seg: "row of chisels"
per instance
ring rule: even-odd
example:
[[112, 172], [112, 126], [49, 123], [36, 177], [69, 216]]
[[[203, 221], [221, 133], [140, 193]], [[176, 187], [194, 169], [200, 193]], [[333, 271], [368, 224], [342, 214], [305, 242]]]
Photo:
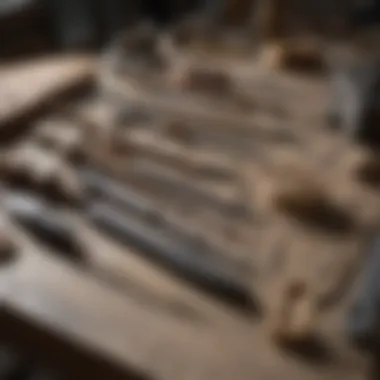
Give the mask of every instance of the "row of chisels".
[[[254, 307], [251, 293], [239, 276], [237, 268], [232, 261], [227, 259], [228, 254], [219, 251], [209, 243], [191, 237], [167, 215], [161, 213], [153, 201], [129, 187], [110, 178], [96, 169], [83, 167], [79, 171], [87, 193], [87, 200], [83, 208], [86, 219], [103, 232], [141, 253], [147, 258], [156, 262], [200, 288], [236, 306], [245, 307]], [[86, 265], [84, 248], [81, 243], [75, 227], [66, 213], [47, 201], [32, 194], [12, 191], [3, 196], [3, 205], [11, 217], [19, 224], [54, 250], [64, 253], [66, 257]], [[375, 238], [366, 254], [362, 273], [359, 284], [357, 296], [349, 313], [346, 327], [348, 336], [361, 346], [372, 347], [379, 341], [378, 328], [380, 318], [380, 293], [377, 285], [380, 265], [380, 256], [379, 239]], [[6, 240], [2, 237], [1, 241], [5, 244]]]
[[[143, 254], [147, 258], [166, 268], [199, 288], [231, 304], [245, 309], [255, 307], [249, 289], [240, 277], [238, 268], [234, 261], [228, 259], [229, 255], [205, 240], [192, 235], [170, 215], [165, 215], [152, 200], [123, 183], [119, 183], [93, 168], [82, 167], [77, 170], [85, 192], [85, 201], [81, 208], [86, 220], [92, 225], [113, 238]], [[24, 189], [17, 191], [4, 191], [3, 204], [6, 211], [15, 222], [52, 250], [86, 267], [86, 251], [66, 206], [59, 205]]]

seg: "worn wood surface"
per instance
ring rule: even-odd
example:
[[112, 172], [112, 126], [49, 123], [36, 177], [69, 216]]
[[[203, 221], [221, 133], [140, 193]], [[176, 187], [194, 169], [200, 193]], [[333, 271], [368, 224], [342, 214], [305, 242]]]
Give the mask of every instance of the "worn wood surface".
[[91, 79], [93, 79], [94, 67], [91, 57], [81, 56], [71, 56], [59, 57], [54, 58], [50, 57], [43, 59], [36, 59], [29, 62], [22, 62], [15, 64], [3, 64], [0, 68], [0, 133], [5, 134], [15, 123], [25, 124], [31, 116], [53, 102], [58, 100], [71, 91], [80, 89], [91, 83]]
[[[323, 116], [328, 88], [325, 80], [252, 67], [252, 62], [237, 66], [228, 61], [235, 80], [244, 84], [255, 105], [247, 114], [224, 106], [223, 100], [188, 95], [158, 80], [159, 87], [150, 87], [142, 80], [126, 81], [110, 76], [100, 78], [104, 90], [99, 96], [62, 108], [59, 118], [66, 114], [68, 122], [84, 131], [83, 145], [94, 163], [104, 167], [127, 184], [134, 185], [129, 176], [145, 166], [137, 165], [142, 144], [157, 136], [167, 143], [174, 141], [166, 132], [173, 121], [196, 132], [201, 143], [189, 149], [178, 143], [185, 158], [199, 149], [199, 157], [210, 157], [210, 152], [228, 157], [237, 174], [228, 184], [240, 189], [243, 182], [245, 191], [232, 193], [252, 207], [255, 220], [243, 223], [225, 217], [178, 194], [174, 197], [158, 191], [159, 187], [136, 185], [139, 190], [157, 200], [165, 213], [170, 212], [192, 226], [197, 225], [207, 237], [213, 236], [223, 247], [230, 247], [243, 268], [241, 275], [252, 293], [259, 295], [263, 315], [245, 314], [220, 303], [141, 257], [141, 252], [118, 244], [98, 231], [76, 210], [69, 215], [85, 249], [87, 260], [82, 268], [54, 257], [50, 251], [14, 226], [9, 227], [21, 250], [12, 265], [2, 267], [0, 274], [2, 305], [0, 316], [3, 322], [0, 334], [6, 339], [38, 356], [46, 356], [55, 366], [62, 367], [70, 379], [98, 374], [98, 378], [120, 378], [130, 375], [166, 380], [191, 379], [208, 380], [253, 379], [366, 379], [371, 359], [363, 357], [347, 343], [344, 333], [344, 313], [348, 305], [353, 279], [351, 271], [359, 268], [363, 244], [379, 218], [379, 197], [377, 192], [356, 181], [355, 168], [367, 154], [364, 150], [324, 129]], [[322, 187], [329, 197], [353, 214], [357, 227], [348, 233], [337, 234], [308, 227], [274, 207], [276, 194], [298, 182], [302, 188]], [[293, 327], [287, 325], [288, 314], [308, 313], [318, 305], [313, 328], [321, 343], [316, 351], [296, 351], [279, 347], [271, 338], [276, 330], [291, 331]], [[134, 125], [128, 125], [128, 134], [120, 119], [120, 106], [125, 109], [132, 104], [155, 115], [144, 126], [145, 135]], [[307, 296], [288, 313], [287, 293], [301, 283]], [[140, 146], [140, 152], [118, 156], [123, 149], [112, 150], [125, 134], [128, 144]], [[25, 138], [32, 141], [41, 122], [37, 121], [34, 128]], [[157, 151], [144, 159], [151, 163], [163, 155]], [[182, 205], [190, 203], [192, 212], [184, 213]], [[24, 335], [30, 337], [32, 344], [25, 347]], [[231, 236], [227, 233], [237, 227], [237, 232]]]
[[[60, 360], [71, 352], [65, 342], [76, 347], [85, 357], [78, 373], [71, 367], [64, 369], [74, 378], [91, 372], [91, 358], [95, 362], [101, 358], [119, 370], [108, 373], [107, 378], [122, 373], [138, 373], [153, 379], [229, 379], [233, 376], [240, 379], [251, 379], [253, 375], [265, 379], [274, 379], [286, 377], [296, 379], [344, 379], [364, 379], [368, 363], [348, 348], [342, 334], [341, 313], [333, 315], [326, 319], [322, 334], [325, 346], [319, 356], [304, 357], [282, 351], [271, 343], [263, 332], [262, 323], [254, 317], [240, 315], [195, 292], [138, 257], [100, 237], [89, 228], [84, 228], [82, 236], [89, 249], [89, 258], [119, 277], [121, 284], [125, 279], [126, 287], [119, 293], [90, 273], [84, 273], [63, 260], [55, 259], [41, 246], [33, 244], [23, 233], [14, 232], [21, 250], [19, 256], [10, 266], [4, 266], [1, 273], [2, 305], [1, 317], [4, 321], [4, 329], [1, 334], [24, 348], [25, 343], [16, 331], [33, 328], [50, 337], [53, 343], [46, 344], [49, 340], [38, 343], [39, 335], [30, 333], [33, 354], [47, 358], [55, 365], [74, 364], [68, 359]], [[9, 330], [15, 335], [9, 337]]]

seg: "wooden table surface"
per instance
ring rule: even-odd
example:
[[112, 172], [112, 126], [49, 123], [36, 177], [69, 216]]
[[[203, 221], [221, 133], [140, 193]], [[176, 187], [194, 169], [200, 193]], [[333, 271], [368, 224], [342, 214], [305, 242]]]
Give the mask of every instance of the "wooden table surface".
[[[111, 379], [132, 377], [165, 380], [220, 380], [277, 379], [308, 380], [367, 379], [372, 360], [361, 355], [348, 344], [344, 335], [344, 313], [349, 303], [349, 296], [345, 297], [336, 305], [320, 317], [318, 332], [322, 342], [318, 350], [311, 352], [297, 352], [279, 348], [270, 338], [266, 324], [268, 320], [258, 315], [239, 312], [207, 296], [148, 261], [131, 248], [122, 247], [104, 236], [80, 216], [71, 214], [72, 222], [79, 233], [87, 255], [88, 265], [82, 268], [58, 258], [9, 222], [9, 226], [20, 248], [15, 260], [0, 268], [1, 321], [0, 336], [38, 357], [47, 357], [71, 379], [87, 376]], [[312, 236], [302, 241], [302, 252], [334, 247], [339, 253], [352, 243], [350, 239], [337, 246], [327, 240], [311, 246]], [[282, 284], [270, 288], [271, 279], [261, 284], [260, 294], [264, 294], [267, 301], [278, 298]], [[306, 91], [297, 93], [299, 101], [310, 91], [325, 91], [324, 86], [318, 83], [306, 85]], [[284, 231], [295, 241], [304, 233], [294, 224]], [[378, 201], [370, 198], [362, 217], [372, 222], [374, 216], [366, 214]], [[337, 141], [322, 134], [314, 134], [321, 142]], [[113, 280], [113, 285], [99, 274], [109, 272]], [[296, 88], [297, 82], [287, 79], [288, 86]], [[308, 118], [301, 114], [299, 122], [306, 123]], [[264, 240], [271, 243], [272, 229]], [[298, 263], [297, 254], [293, 254], [291, 263]], [[299, 263], [295, 272], [301, 273], [304, 269]], [[1, 112], [8, 118], [9, 106]], [[292, 106], [296, 110], [303, 106], [299, 103]], [[269, 252], [268, 248], [260, 248], [260, 252]], [[335, 149], [332, 142], [328, 149]], [[324, 104], [320, 96], [318, 104]], [[364, 200], [360, 192], [359, 201]], [[257, 285], [253, 277], [252, 286]], [[313, 148], [322, 147], [316, 143]]]
[[[0, 273], [2, 302], [0, 317], [5, 320], [4, 330], [0, 333], [13, 341], [18, 331], [24, 331], [26, 325], [52, 337], [54, 344], [46, 345], [39, 335], [27, 334], [32, 340], [30, 344], [33, 352], [37, 357], [48, 358], [59, 367], [71, 362], [67, 359], [61, 360], [71, 352], [62, 341], [74, 344], [89, 357], [84, 363], [110, 362], [115, 371], [107, 372], [107, 379], [131, 373], [154, 379], [250, 379], [257, 377], [264, 379], [364, 379], [370, 364], [366, 358], [362, 358], [346, 344], [342, 328], [342, 309], [330, 315], [324, 322], [322, 332], [323, 346], [320, 351], [309, 356], [281, 350], [270, 341], [258, 316], [243, 315], [197, 292], [139, 257], [137, 253], [130, 252], [102, 238], [89, 227], [83, 227], [83, 241], [90, 249], [90, 258], [96, 266], [106, 264], [110, 272], [119, 277], [121, 283], [127, 284], [122, 292], [117, 291], [101, 280], [93, 273], [85, 273], [61, 259], [55, 258], [42, 247], [32, 243], [24, 233], [14, 231], [21, 249], [15, 260], [2, 268]], [[94, 365], [84, 365], [83, 373], [70, 367], [64, 369], [72, 378], [91, 373]], [[15, 341], [21, 345], [25, 344], [25, 339], [19, 337]], [[99, 365], [102, 371], [106, 365]]]

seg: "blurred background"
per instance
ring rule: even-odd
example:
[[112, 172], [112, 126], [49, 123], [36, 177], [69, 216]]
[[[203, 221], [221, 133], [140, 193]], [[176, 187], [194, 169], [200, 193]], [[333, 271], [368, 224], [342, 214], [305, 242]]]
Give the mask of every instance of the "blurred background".
[[[123, 29], [132, 27], [141, 19], [150, 19], [163, 27], [177, 22], [191, 14], [198, 14], [210, 18], [219, 18], [225, 27], [243, 28], [252, 22], [257, 9], [265, 3], [263, 0], [243, 0], [232, 2], [232, 0], [199, 0], [195, 1], [185, 0], [145, 0], [135, 1], [111, 0], [70, 0], [65, 1], [53, 0], [1, 0], [0, 5], [0, 29], [1, 38], [0, 57], [3, 59], [65, 49], [92, 48], [100, 47], [109, 41], [113, 34]], [[287, 0], [280, 3], [283, 32], [294, 33], [315, 32], [334, 36], [344, 34], [354, 27], [374, 22], [379, 18], [379, 6], [377, 1], [339, 0], [332, 1], [324, 0], [315, 1]]]
[[[13, 223], [0, 225], [0, 253], [33, 246], [35, 252], [21, 261], [19, 276], [6, 276], [3, 307], [0, 311], [0, 380], [108, 379], [133, 379], [181, 380], [181, 370], [191, 380], [234, 379], [283, 379], [301, 380], [330, 379], [367, 379], [368, 367], [376, 367], [374, 380], [379, 380], [378, 341], [378, 261], [366, 268], [363, 295], [366, 314], [354, 314], [352, 326], [343, 322], [349, 309], [346, 304], [324, 305], [344, 288], [349, 292], [344, 270], [348, 261], [358, 269], [359, 243], [379, 224], [379, 102], [371, 91], [379, 93], [379, 46], [380, 0], [0, 0], [0, 209]], [[326, 64], [326, 47], [350, 44], [365, 32], [375, 30], [374, 56], [353, 52], [364, 65], [338, 63], [332, 68]], [[240, 39], [247, 55], [234, 55], [226, 47], [224, 60], [206, 50], [222, 35], [230, 37], [234, 46]], [[250, 54], [252, 47], [272, 47], [274, 65], [265, 72]], [[204, 56], [186, 38], [187, 31], [206, 40]], [[348, 341], [354, 334], [360, 345], [368, 338], [378, 350], [359, 351]], [[270, 191], [277, 186], [293, 199], [284, 206]], [[371, 158], [362, 178], [351, 175], [362, 158]], [[271, 275], [277, 257], [286, 275], [277, 283]], [[259, 323], [256, 290], [263, 305], [265, 326]], [[153, 375], [135, 376], [134, 368], [152, 370]], [[144, 254], [151, 249], [166, 270]], [[330, 199], [348, 205], [348, 217]], [[295, 251], [288, 268], [283, 250]], [[314, 340], [316, 330], [332, 347]], [[321, 286], [326, 272], [334, 286]], [[280, 165], [291, 156], [289, 172]], [[353, 140], [363, 132], [367, 144]], [[269, 183], [263, 191], [270, 200], [266, 203], [258, 194]], [[321, 178], [321, 196], [313, 178]], [[288, 210], [292, 208], [303, 211], [295, 217]], [[109, 231], [129, 242], [121, 244]], [[341, 134], [330, 131], [339, 123]], [[370, 190], [363, 183], [371, 176]], [[299, 167], [307, 173], [298, 177]], [[363, 222], [359, 229], [352, 220]]]

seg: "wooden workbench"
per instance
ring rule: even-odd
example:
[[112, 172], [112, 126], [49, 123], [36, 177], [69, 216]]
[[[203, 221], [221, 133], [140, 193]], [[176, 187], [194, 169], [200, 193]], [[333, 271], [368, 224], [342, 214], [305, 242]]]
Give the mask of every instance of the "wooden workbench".
[[91, 259], [99, 266], [106, 266], [119, 276], [121, 282], [128, 284], [122, 293], [114, 291], [94, 276], [87, 274], [34, 245], [23, 234], [19, 234], [18, 244], [22, 247], [17, 259], [4, 266], [1, 271], [2, 303], [0, 316], [2, 323], [1, 335], [19, 348], [57, 366], [71, 379], [97, 374], [101, 378], [125, 378], [126, 374], [135, 373], [155, 379], [229, 379], [233, 377], [243, 380], [258, 376], [263, 379], [291, 378], [296, 379], [364, 379], [369, 367], [368, 359], [362, 358], [347, 346], [342, 329], [342, 309], [326, 317], [322, 329], [323, 344], [318, 351], [306, 354], [283, 351], [270, 342], [258, 316], [240, 314], [194, 291], [183, 283], [169, 276], [131, 252], [99, 238], [98, 234], [89, 228], [83, 230], [83, 239], [91, 249]]
[[[307, 234], [295, 222], [284, 223], [282, 217], [270, 219], [276, 223], [257, 231], [257, 244], [243, 260], [254, 269], [246, 280], [255, 292], [257, 288], [264, 305], [264, 317], [258, 313], [244, 313], [229, 307], [203, 294], [168, 272], [144, 259], [130, 247], [120, 246], [103, 235], [80, 216], [71, 214], [72, 220], [80, 234], [92, 271], [56, 257], [9, 222], [19, 247], [16, 257], [2, 266], [0, 272], [0, 337], [32, 355], [49, 361], [71, 379], [91, 377], [102, 379], [127, 378], [174, 380], [228, 380], [275, 379], [310, 380], [365, 379], [371, 367], [371, 358], [362, 356], [349, 345], [344, 334], [344, 313], [349, 303], [350, 291], [321, 316], [318, 325], [320, 344], [309, 351], [282, 349], [271, 340], [265, 315], [273, 300], [280, 298], [283, 274], [268, 277], [263, 269], [272, 262], [268, 255], [276, 250], [273, 246], [288, 246], [292, 254], [284, 271], [296, 276], [304, 273], [313, 284], [322, 283], [311, 264], [305, 269], [301, 261], [312, 257], [319, 266], [318, 255], [321, 250], [328, 249], [327, 262], [336, 265], [322, 282], [331, 280], [345, 261], [338, 261], [330, 254], [352, 253], [350, 263], [358, 263], [358, 252], [365, 235], [355, 236], [342, 241], [318, 240], [319, 235]], [[289, 115], [299, 114], [298, 125], [309, 125], [318, 144], [308, 139], [310, 157], [326, 157], [317, 149], [332, 153], [338, 146], [340, 154], [348, 150], [355, 155], [355, 150], [337, 138], [324, 133], [315, 132], [315, 127], [320, 123], [325, 102], [326, 84], [319, 80], [288, 76], [280, 78], [270, 74], [271, 83], [282, 83], [294, 101], [288, 108]], [[355, 211], [368, 228], [374, 224], [378, 210], [378, 196], [361, 190], [347, 200], [365, 208]], [[323, 163], [316, 158], [311, 167], [320, 174]], [[105, 270], [112, 275], [112, 284], [98, 274]], [[330, 176], [347, 166], [338, 162]], [[344, 182], [346, 170], [341, 170]]]

